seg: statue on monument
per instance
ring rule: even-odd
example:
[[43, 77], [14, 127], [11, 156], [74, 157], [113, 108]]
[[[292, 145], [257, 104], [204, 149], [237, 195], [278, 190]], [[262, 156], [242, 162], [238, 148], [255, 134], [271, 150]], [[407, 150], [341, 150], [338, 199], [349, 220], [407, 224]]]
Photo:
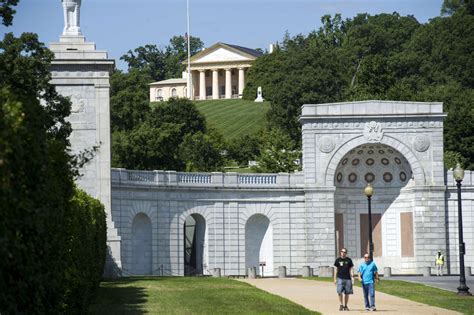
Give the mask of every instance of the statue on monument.
[[257, 90], [257, 99], [256, 97], [255, 102], [263, 102], [264, 100], [262, 96], [262, 87], [259, 86]]
[[73, 36], [82, 35], [80, 28], [80, 10], [81, 0], [61, 0], [63, 5], [65, 27], [64, 25], [63, 35], [69, 36]]

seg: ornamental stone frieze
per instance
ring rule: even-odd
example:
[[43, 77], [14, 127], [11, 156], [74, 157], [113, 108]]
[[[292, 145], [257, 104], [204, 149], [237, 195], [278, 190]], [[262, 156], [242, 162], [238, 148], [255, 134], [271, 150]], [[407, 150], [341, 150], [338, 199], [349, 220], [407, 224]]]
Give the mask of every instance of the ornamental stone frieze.
[[196, 71], [217, 70], [225, 69], [242, 68], [247, 68], [251, 67], [251, 64], [247, 63], [228, 63], [228, 64], [221, 63], [219, 64], [206, 64], [191, 66], [191, 71]]
[[[419, 128], [442, 128], [443, 126], [442, 121], [384, 121], [379, 122], [382, 129]], [[360, 129], [365, 128], [365, 122], [319, 122], [315, 123], [304, 124], [303, 127], [304, 130], [328, 130], [332, 129], [336, 130], [351, 129]]]

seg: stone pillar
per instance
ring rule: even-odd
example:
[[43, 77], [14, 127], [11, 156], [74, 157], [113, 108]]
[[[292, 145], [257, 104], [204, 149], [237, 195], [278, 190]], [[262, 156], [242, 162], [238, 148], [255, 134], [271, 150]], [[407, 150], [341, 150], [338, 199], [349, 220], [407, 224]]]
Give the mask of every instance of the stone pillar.
[[212, 69], [212, 98], [215, 99], [219, 99], [219, 95], [218, 72], [219, 71], [218, 69], [214, 69], [213, 71]]
[[302, 277], [311, 277], [312, 275], [310, 266], [303, 266], [302, 271]]
[[388, 278], [392, 276], [391, 267], [385, 267], [384, 270], [384, 275], [383, 273], [384, 278]]
[[230, 69], [225, 69], [225, 98], [227, 99], [231, 99], [232, 97], [232, 90], [231, 73], [231, 69], [229, 68]]
[[244, 68], [239, 68], [239, 81], [238, 92], [240, 99], [242, 96], [245, 85], [245, 73]]
[[199, 100], [205, 100], [206, 98], [206, 83], [205, 70], [199, 70], [200, 75], [199, 82]]
[[257, 274], [256, 269], [256, 267], [249, 267], [248, 270], [248, 278], [251, 279], [255, 279]]
[[86, 42], [83, 35], [66, 35], [60, 37], [60, 42], [50, 43], [50, 48], [55, 56], [50, 68], [52, 76], [51, 84], [55, 85], [57, 93], [71, 98], [72, 108], [71, 114], [68, 118], [72, 126], [71, 141], [71, 150], [73, 154], [89, 149], [96, 148], [95, 156], [78, 171], [83, 175], [76, 180], [77, 185], [93, 197], [99, 199], [104, 206], [107, 215], [106, 219], [107, 229], [107, 253], [104, 274], [108, 277], [121, 276], [121, 239], [115, 226], [111, 202], [111, 159], [110, 136], [110, 108], [109, 95], [110, 91], [109, 76], [114, 67], [114, 61], [109, 59], [106, 52], [96, 50], [94, 42]]
[[287, 271], [286, 266], [280, 266], [279, 269], [279, 276], [277, 277], [282, 278], [286, 278], [287, 274]]
[[221, 277], [221, 268], [214, 268], [213, 270], [212, 277]]

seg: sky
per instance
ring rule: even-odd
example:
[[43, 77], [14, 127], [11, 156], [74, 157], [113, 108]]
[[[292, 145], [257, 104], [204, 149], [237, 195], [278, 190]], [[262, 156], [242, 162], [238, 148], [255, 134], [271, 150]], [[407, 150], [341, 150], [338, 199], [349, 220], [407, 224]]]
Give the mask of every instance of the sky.
[[[190, 0], [190, 34], [202, 39], [206, 47], [221, 42], [252, 48], [268, 49], [269, 44], [280, 41], [287, 30], [291, 35], [306, 34], [320, 27], [320, 19], [322, 15], [339, 13], [345, 18], [350, 18], [359, 13], [373, 14], [398, 12], [402, 15], [414, 15], [421, 24], [439, 15], [443, 0]], [[168, 44], [171, 37], [186, 34], [186, 0], [82, 0], [81, 13], [81, 30], [87, 41], [95, 42], [98, 50], [107, 50], [110, 59], [115, 59], [119, 69], [126, 70], [126, 64], [118, 59], [129, 50], [148, 44], [154, 44], [161, 48]], [[62, 5], [60, 0], [21, 0], [11, 27], [0, 26], [1, 33], [12, 32], [17, 36], [23, 32], [36, 32], [43, 43], [57, 42], [64, 26]]]

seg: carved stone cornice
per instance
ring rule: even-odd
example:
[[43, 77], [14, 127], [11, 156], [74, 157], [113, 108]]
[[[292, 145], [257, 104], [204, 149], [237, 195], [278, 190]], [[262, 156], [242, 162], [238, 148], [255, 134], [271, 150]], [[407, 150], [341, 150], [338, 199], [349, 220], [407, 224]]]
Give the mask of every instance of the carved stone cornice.
[[[355, 130], [359, 129], [359, 130], [363, 131], [365, 127], [366, 121], [347, 121], [345, 122], [326, 122], [304, 123], [302, 127], [305, 130]], [[443, 122], [439, 120], [439, 121], [394, 121], [380, 121], [380, 125], [382, 129], [415, 129], [424, 128], [422, 129], [431, 128], [443, 128]]]

